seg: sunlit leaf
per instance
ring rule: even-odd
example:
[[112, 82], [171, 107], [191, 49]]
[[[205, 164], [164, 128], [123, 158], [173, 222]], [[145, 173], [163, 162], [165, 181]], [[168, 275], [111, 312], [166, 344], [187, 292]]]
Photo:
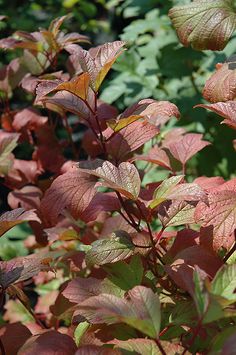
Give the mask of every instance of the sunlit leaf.
[[169, 15], [175, 28], [176, 28], [179, 39], [185, 46], [192, 45], [192, 47], [198, 50], [210, 49], [213, 50], [221, 50], [224, 48], [236, 27], [236, 15], [231, 0], [196, 0], [190, 4], [174, 7], [169, 11]]
[[90, 161], [80, 162], [78, 167], [81, 172], [87, 173], [98, 177], [104, 179], [104, 183], [103, 185], [111, 188], [121, 193], [125, 196], [134, 200], [138, 198], [140, 190], [141, 181], [137, 170], [133, 164], [126, 162], [122, 163], [117, 167], [108, 161], [104, 161], [97, 159], [98, 160]]

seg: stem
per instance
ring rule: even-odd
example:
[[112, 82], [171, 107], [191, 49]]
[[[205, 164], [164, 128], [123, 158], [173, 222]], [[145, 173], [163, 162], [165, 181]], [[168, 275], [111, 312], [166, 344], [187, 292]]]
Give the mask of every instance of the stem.
[[167, 355], [167, 354], [161, 344], [159, 340], [155, 339], [155, 341], [162, 355]]
[[94, 93], [95, 97], [95, 108], [94, 117], [96, 121], [100, 136], [100, 142], [101, 144], [105, 155], [107, 156], [107, 151], [104, 137], [102, 131], [98, 117], [97, 112], [97, 93]]
[[235, 242], [233, 246], [225, 256], [224, 255], [223, 261], [226, 262], [236, 250], [236, 229], [234, 232], [235, 240]]
[[1, 355], [6, 355], [6, 353], [3, 342], [2, 341], [0, 337], [0, 347]]
[[182, 355], [186, 354], [186, 353], [190, 348], [193, 344], [201, 328], [204, 315], [199, 319], [199, 320], [194, 332], [192, 337], [189, 343], [189, 344], [184, 350], [182, 354]]
[[73, 153], [74, 157], [76, 158], [78, 157], [77, 152], [75, 145], [73, 141], [71, 129], [68, 122], [67, 116], [64, 113], [63, 118], [65, 122], [66, 131], [67, 131], [69, 139]]
[[[131, 226], [139, 232], [140, 232], [140, 229], [134, 219], [132, 215], [130, 214], [125, 205], [122, 197], [120, 193], [116, 191], [116, 194], [119, 200], [122, 207], [126, 213], [128, 217], [127, 219], [125, 216], [123, 216], [126, 220]], [[123, 213], [120, 210], [121, 214]], [[128, 222], [128, 218], [129, 218], [129, 222]]]

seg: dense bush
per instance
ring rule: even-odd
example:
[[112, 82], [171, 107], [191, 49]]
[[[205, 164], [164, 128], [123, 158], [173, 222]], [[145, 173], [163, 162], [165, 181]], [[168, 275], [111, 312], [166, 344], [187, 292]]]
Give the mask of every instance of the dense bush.
[[[28, 233], [23, 250], [10, 250], [0, 263], [1, 304], [3, 311], [0, 330], [0, 347], [2, 354], [18, 355], [49, 354], [233, 354], [235, 350], [235, 305], [236, 269], [235, 262], [236, 198], [235, 179], [225, 181], [222, 176], [198, 176], [193, 164], [189, 175], [189, 162], [198, 152], [200, 157], [213, 148], [201, 133], [188, 133], [184, 127], [174, 125], [181, 115], [177, 106], [169, 101], [168, 90], [159, 100], [144, 98], [119, 112], [117, 108], [101, 100], [99, 94], [103, 81], [118, 57], [120, 68], [125, 65], [131, 51], [125, 51], [126, 42], [115, 41], [85, 50], [81, 46], [90, 44], [87, 37], [77, 33], [67, 33], [61, 30], [65, 17], [54, 19], [48, 28], [33, 32], [17, 31], [13, 36], [0, 40], [0, 48], [13, 51], [19, 55], [0, 71], [0, 90], [2, 106], [0, 140], [0, 172], [3, 195], [2, 202], [11, 209], [0, 216], [0, 236], [13, 239], [12, 228], [22, 224]], [[223, 50], [236, 26], [236, 15], [230, 0], [204, 1], [199, 0], [187, 5], [174, 7], [168, 12], [180, 42], [197, 50]], [[235, 130], [236, 61], [234, 56], [218, 64], [215, 72], [205, 83], [203, 96], [208, 103], [194, 102], [199, 116], [207, 109], [224, 117], [225, 131]], [[190, 112], [191, 101], [183, 95]], [[155, 76], [155, 69], [150, 65], [151, 75]], [[171, 56], [179, 58], [174, 48]], [[191, 85], [199, 91], [194, 79]], [[167, 21], [166, 31], [172, 32]], [[191, 77], [190, 65], [186, 73]], [[19, 257], [12, 257], [14, 253], [21, 253]], [[167, 85], [168, 78], [161, 74]], [[107, 87], [102, 96], [107, 95]]]

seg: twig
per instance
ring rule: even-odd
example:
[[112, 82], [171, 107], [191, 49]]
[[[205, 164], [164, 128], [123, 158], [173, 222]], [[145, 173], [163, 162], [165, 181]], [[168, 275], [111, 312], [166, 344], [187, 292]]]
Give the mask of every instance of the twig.
[[236, 229], [234, 232], [235, 240], [235, 242], [233, 246], [225, 256], [224, 255], [223, 261], [226, 262], [236, 250]]

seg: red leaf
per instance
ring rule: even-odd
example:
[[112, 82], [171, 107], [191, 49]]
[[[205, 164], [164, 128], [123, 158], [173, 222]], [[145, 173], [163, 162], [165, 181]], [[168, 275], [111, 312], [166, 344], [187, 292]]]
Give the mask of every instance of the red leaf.
[[97, 92], [105, 77], [118, 56], [122, 53], [121, 49], [126, 43], [122, 41], [114, 41], [116, 42], [106, 43], [91, 50], [90, 51], [82, 50], [79, 53], [79, 60], [82, 68], [84, 72], [88, 72], [90, 76], [91, 84], [92, 88]]
[[147, 142], [158, 134], [159, 130], [155, 126], [151, 124], [146, 121], [137, 121], [124, 128], [111, 139], [107, 145], [109, 153], [115, 158], [120, 161], [125, 160], [130, 153], [136, 150], [142, 146]]
[[67, 335], [58, 332], [53, 330], [44, 332], [40, 335], [33, 336], [27, 340], [23, 347], [18, 351], [18, 355], [33, 355], [37, 354], [54, 355], [60, 355], [64, 354], [69, 355], [74, 355], [76, 350], [76, 346], [72, 338]]
[[219, 102], [212, 104], [200, 104], [193, 107], [200, 107], [208, 109], [212, 111], [225, 118], [221, 123], [224, 123], [231, 127], [231, 128], [236, 129], [236, 102], [234, 101], [230, 101], [226, 102]]
[[154, 146], [149, 150], [147, 154], [141, 155], [137, 155], [130, 159], [130, 161], [140, 160], [149, 162], [160, 166], [166, 169], [172, 170], [171, 169], [171, 167], [169, 158], [165, 151], [157, 146]]
[[53, 224], [57, 222], [59, 214], [63, 213], [63, 209], [68, 209], [72, 216], [77, 219], [80, 215], [88, 206], [96, 192], [94, 187], [96, 179], [92, 177], [87, 174], [81, 172], [74, 168], [73, 171], [70, 171], [60, 176], [55, 179], [50, 187], [46, 192], [42, 200], [41, 205], [41, 210], [46, 220], [47, 220]]
[[190, 133], [185, 135], [180, 139], [176, 142], [172, 143], [168, 145], [168, 148], [172, 155], [184, 165], [185, 165], [187, 161], [199, 151], [210, 144], [209, 142], [203, 141], [202, 140], [202, 134], [194, 134]]
[[233, 233], [236, 228], [236, 191], [230, 190], [224, 190], [210, 193], [208, 196], [209, 205], [204, 204], [206, 203], [201, 202], [198, 204], [195, 213], [195, 218], [198, 223], [201, 223], [201, 227], [213, 226], [213, 233], [215, 237], [223, 237], [227, 238]]
[[5, 290], [9, 285], [23, 281], [24, 281], [38, 274], [42, 270], [50, 270], [48, 262], [47, 254], [42, 253], [40, 254], [33, 254], [25, 257], [21, 257], [15, 258], [9, 261], [0, 261], [0, 271], [1, 269], [0, 278], [0, 283]]
[[204, 88], [203, 93], [203, 97], [208, 101], [212, 103], [216, 103], [221, 101], [223, 102], [227, 101], [232, 100], [236, 97], [236, 70], [229, 69], [229, 63], [224, 63], [207, 81]]
[[80, 277], [78, 277], [73, 280], [69, 282], [65, 289], [63, 290], [62, 295], [71, 302], [74, 303], [78, 304], [84, 301], [93, 296], [96, 296], [100, 294], [102, 290], [101, 284], [102, 280], [94, 279], [96, 278], [90, 277], [85, 279]]
[[19, 349], [26, 341], [31, 335], [31, 333], [27, 327], [22, 324], [17, 322], [17, 323], [8, 324], [4, 325], [0, 328], [0, 337], [4, 347], [6, 355], [17, 354]]
[[25, 209], [26, 210], [34, 209], [38, 209], [40, 205], [40, 200], [42, 196], [42, 192], [38, 187], [34, 186], [26, 186], [19, 190], [11, 191], [8, 195], [8, 204], [9, 204], [11, 208], [18, 208], [19, 206]]
[[14, 210], [6, 212], [0, 216], [0, 236], [1, 236], [13, 227], [18, 224], [20, 224], [26, 221], [36, 221], [40, 223], [42, 223], [41, 222], [38, 217], [33, 210], [27, 211], [25, 212], [23, 208], [19, 208]]
[[23, 129], [23, 128], [31, 130], [34, 130], [41, 126], [45, 125], [48, 119], [47, 117], [43, 116], [42, 116], [35, 110], [31, 108], [29, 108], [21, 111], [17, 113], [14, 117], [13, 124], [12, 123], [13, 127], [16, 131], [19, 131]]
[[124, 111], [122, 115], [121, 114], [121, 118], [126, 117], [128, 117], [132, 115], [137, 115], [146, 116], [149, 122], [157, 126], [159, 126], [166, 122], [169, 118], [173, 116], [177, 118], [179, 118], [180, 114], [178, 109], [177, 106], [172, 103], [168, 101], [158, 101], [151, 99], [145, 99], [136, 103]]

